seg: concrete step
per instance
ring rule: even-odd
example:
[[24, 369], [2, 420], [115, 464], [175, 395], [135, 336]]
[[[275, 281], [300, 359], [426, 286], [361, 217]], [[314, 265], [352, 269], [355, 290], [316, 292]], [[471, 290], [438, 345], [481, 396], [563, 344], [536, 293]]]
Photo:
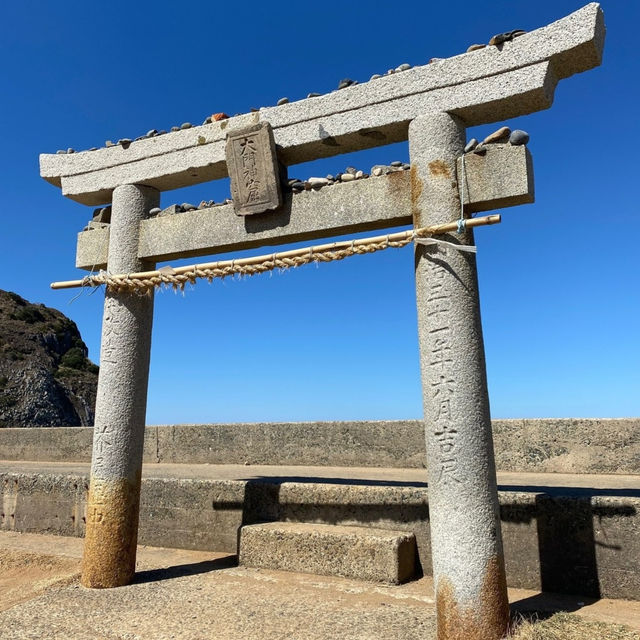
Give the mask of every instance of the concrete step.
[[[329, 466], [423, 468], [425, 464], [424, 424], [417, 420], [372, 421], [149, 426], [146, 431], [144, 461], [155, 463], [205, 464], [322, 465]], [[493, 429], [497, 468], [501, 471], [583, 473], [640, 473], [640, 418], [618, 419], [537, 419], [493, 420]], [[92, 428], [58, 427], [54, 428], [0, 428], [0, 459], [71, 462], [89, 462], [91, 457]]]
[[308, 523], [273, 522], [245, 526], [241, 528], [239, 548], [239, 564], [243, 566], [358, 579], [373, 582], [398, 584], [408, 581], [416, 572], [416, 542], [413, 533], [381, 529]]
[[[414, 469], [153, 464], [144, 466], [141, 502], [140, 539], [141, 544], [236, 553], [240, 527], [270, 521], [358, 526], [414, 533], [417, 543], [420, 568], [428, 576], [431, 572], [428, 497], [425, 470]], [[598, 597], [640, 599], [640, 476], [498, 473], [498, 480], [508, 584], [513, 587]], [[83, 537], [89, 469], [87, 464], [0, 462], [0, 487], [2, 491], [0, 529]]]

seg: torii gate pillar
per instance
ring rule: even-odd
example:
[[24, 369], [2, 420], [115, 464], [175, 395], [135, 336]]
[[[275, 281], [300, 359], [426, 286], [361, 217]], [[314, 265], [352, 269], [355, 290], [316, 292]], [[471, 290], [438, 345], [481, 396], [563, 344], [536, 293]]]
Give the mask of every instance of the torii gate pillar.
[[[551, 107], [557, 82], [600, 65], [606, 28], [599, 4], [591, 3], [568, 16], [502, 45], [458, 55], [311, 99], [284, 104], [123, 145], [71, 154], [43, 154], [40, 158], [41, 175], [73, 200], [89, 205], [103, 205], [113, 194], [112, 227], [79, 235], [77, 267], [105, 267], [117, 274], [151, 269], [154, 262], [265, 245], [404, 224], [409, 220], [400, 174], [369, 186], [333, 186], [335, 196], [300, 193], [288, 199], [269, 224], [248, 231], [231, 206], [142, 221], [147, 211], [157, 204], [158, 192], [226, 177], [227, 135], [268, 121], [286, 166], [404, 140], [408, 121], [412, 168], [411, 203], [414, 224], [420, 227], [453, 221], [460, 212], [455, 159], [463, 153], [464, 127], [511, 119]], [[416, 249], [417, 299], [428, 456], [432, 542], [440, 640], [497, 640], [509, 624], [475, 263], [474, 256], [437, 244]], [[83, 579], [88, 586], [118, 586], [133, 577], [153, 298], [118, 292], [106, 294]], [[529, 201], [531, 184], [504, 180], [509, 192], [492, 188], [473, 195], [484, 210], [497, 200], [502, 207]], [[464, 245], [472, 242], [471, 231], [450, 239]], [[528, 165], [527, 152], [509, 151]], [[107, 252], [103, 241], [111, 233]]]
[[[90, 489], [88, 501], [85, 543], [81, 581], [84, 586], [98, 588], [122, 586], [132, 582], [135, 571], [142, 461], [153, 311], [153, 289], [143, 294], [135, 292], [114, 292], [106, 290], [102, 331], [100, 365], [96, 404]], [[108, 260], [108, 271], [115, 273], [128, 273], [154, 267], [153, 263], [138, 259], [139, 230], [141, 221], [148, 215], [149, 210], [159, 205], [159, 191], [150, 187], [124, 184], [113, 191]]]
[[[475, 255], [439, 245], [417, 246], [415, 264], [419, 337], [429, 485], [429, 506], [434, 584], [437, 606], [437, 640], [497, 640], [505, 635], [510, 620], [503, 554], [478, 289]], [[465, 128], [459, 119], [446, 113], [435, 113], [414, 118], [409, 127], [411, 171], [411, 191], [414, 225], [420, 227], [448, 222], [461, 214], [455, 159], [462, 155], [465, 142]], [[473, 232], [469, 230], [446, 239], [464, 245], [473, 244]]]

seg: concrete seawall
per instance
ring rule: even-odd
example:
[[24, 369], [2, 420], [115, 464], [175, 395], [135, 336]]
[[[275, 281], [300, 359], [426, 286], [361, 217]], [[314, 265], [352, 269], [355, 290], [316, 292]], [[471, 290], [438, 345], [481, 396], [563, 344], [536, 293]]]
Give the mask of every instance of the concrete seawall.
[[[144, 466], [141, 497], [140, 544], [236, 553], [239, 529], [244, 525], [268, 521], [322, 523], [413, 532], [417, 539], [420, 570], [431, 574], [428, 490], [424, 470], [396, 469], [304, 467], [275, 467], [155, 464]], [[571, 476], [564, 474], [536, 474], [498, 473], [498, 483], [508, 582], [509, 586], [563, 593], [577, 593], [592, 597], [640, 599], [640, 550], [637, 532], [640, 528], [640, 478], [629, 476]], [[4, 462], [0, 467], [3, 509], [0, 530], [84, 536], [89, 464]]]
[[[420, 570], [431, 573], [427, 476], [425, 472], [423, 425], [420, 421], [290, 423], [151, 426], [145, 432], [140, 533], [141, 544], [236, 553], [239, 529], [244, 525], [267, 521], [322, 523], [410, 531], [417, 537]], [[589, 596], [640, 599], [640, 552], [637, 533], [640, 528], [640, 418], [620, 419], [549, 419], [493, 420], [493, 424], [508, 582], [510, 586]], [[0, 487], [2, 491], [1, 530], [84, 536], [93, 428], [0, 428]]]
[[[381, 421], [225, 424], [149, 426], [145, 429], [144, 463], [311, 465], [371, 467], [423, 468], [425, 464], [423, 424], [416, 420]], [[527, 419], [493, 420], [493, 428], [497, 468], [501, 471], [640, 474], [640, 418], [600, 419], [569, 419]], [[19, 460], [73, 462], [89, 462], [91, 456], [92, 428], [63, 427], [59, 428], [0, 428], [0, 460]]]

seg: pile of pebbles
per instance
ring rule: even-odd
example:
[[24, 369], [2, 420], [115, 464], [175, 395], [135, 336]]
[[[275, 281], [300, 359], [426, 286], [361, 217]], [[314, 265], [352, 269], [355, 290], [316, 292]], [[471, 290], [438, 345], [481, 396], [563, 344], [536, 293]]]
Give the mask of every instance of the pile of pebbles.
[[[134, 142], [163, 135], [169, 133], [192, 128], [193, 125], [189, 122], [185, 122], [178, 126], [171, 127], [170, 130], [149, 130], [146, 134], [133, 139], [127, 138], [123, 138], [119, 139], [115, 142], [111, 140], [106, 140], [104, 148], [114, 147], [119, 146], [126, 149]], [[202, 124], [204, 125], [230, 118], [226, 113], [216, 113], [206, 118]], [[353, 80], [349, 78], [344, 78], [339, 81], [336, 91], [359, 84], [358, 80]], [[412, 64], [404, 63], [393, 69], [389, 69], [384, 75], [389, 75], [406, 71], [412, 68]], [[289, 97], [282, 97], [277, 101], [276, 106], [280, 106], [290, 102]], [[58, 150], [56, 154], [71, 154], [76, 152], [72, 147], [65, 150]], [[322, 93], [311, 92], [305, 97], [310, 98], [320, 97]], [[370, 79], [371, 81], [384, 76], [381, 74], [374, 74]], [[250, 112], [257, 112], [261, 109], [251, 107]], [[99, 148], [93, 147], [87, 151], [94, 151]], [[433, 58], [429, 62], [441, 59]]]
[[[187, 202], [180, 204], [174, 204], [164, 208], [157, 207], [153, 208], [149, 211], [148, 217], [163, 217], [169, 215], [221, 206], [232, 203], [232, 199], [227, 199], [217, 203], [213, 200], [203, 200], [196, 206]], [[105, 207], [101, 207], [94, 210], [93, 218], [83, 230], [85, 231], [108, 227], [110, 223], [111, 213], [112, 209], [110, 205]]]
[[[103, 148], [107, 148], [120, 146], [126, 149], [133, 143], [141, 140], [148, 139], [164, 135], [168, 133], [191, 129], [194, 125], [189, 122], [185, 122], [178, 126], [174, 126], [168, 130], [164, 130], [151, 129], [144, 135], [139, 136], [133, 139], [127, 138], [123, 138], [119, 139], [115, 142], [111, 140], [106, 140]], [[202, 125], [210, 124], [215, 121], [219, 121], [230, 118], [226, 113], [216, 113], [206, 118]], [[76, 152], [72, 147], [65, 150], [57, 150], [55, 154], [71, 154]], [[98, 147], [92, 147], [86, 151], [97, 151]]]
[[[288, 180], [285, 189], [297, 193], [304, 191], [315, 191], [330, 185], [385, 175], [396, 172], [410, 170], [411, 164], [398, 160], [386, 165], [374, 165], [368, 173], [350, 166], [346, 168], [344, 172], [324, 177], [311, 177], [304, 181], [294, 178]], [[527, 132], [519, 129], [511, 130], [508, 126], [503, 126], [487, 136], [480, 142], [475, 138], [470, 139], [463, 150], [465, 154], [472, 153], [483, 155], [486, 151], [488, 145], [497, 144], [509, 144], [513, 146], [519, 146], [526, 145], [529, 141], [530, 137]], [[159, 217], [231, 204], [232, 200], [228, 198], [223, 201], [217, 203], [213, 200], [202, 200], [198, 206], [189, 203], [175, 204], [162, 209], [158, 207], [149, 210], [149, 217]], [[109, 225], [111, 216], [111, 205], [95, 209], [93, 217], [84, 231], [103, 228]]]
[[[294, 193], [300, 193], [304, 191], [317, 191], [325, 187], [342, 182], [351, 182], [368, 178], [387, 175], [399, 171], [408, 171], [411, 167], [410, 163], [399, 160], [395, 160], [388, 164], [375, 164], [368, 173], [353, 167], [347, 167], [344, 172], [333, 175], [329, 174], [323, 178], [319, 177], [313, 177], [302, 180], [291, 178], [287, 181], [285, 188]], [[482, 155], [487, 152], [486, 145], [497, 144], [510, 144], [514, 146], [526, 145], [529, 140], [529, 133], [520, 129], [512, 130], [508, 127], [501, 127], [479, 142], [475, 138], [471, 138], [464, 148], [464, 153], [474, 153]], [[219, 207], [234, 202], [229, 197], [222, 201], [202, 200], [198, 206], [185, 202], [181, 204], [173, 204], [163, 209], [156, 207], [149, 211], [149, 217], [160, 217], [214, 207]], [[97, 208], [94, 212], [93, 218], [89, 224], [84, 230], [99, 229], [108, 225], [111, 220], [111, 206]]]
[[[359, 82], [350, 78], [343, 78], [338, 82], [337, 90], [341, 90], [351, 86], [359, 85]], [[404, 63], [393, 69], [389, 69], [384, 75], [389, 75], [401, 72], [406, 71], [412, 68], [412, 64]], [[290, 101], [288, 97], [283, 97], [277, 101], [276, 106], [280, 106], [289, 103]], [[319, 97], [323, 94], [312, 92], [307, 94], [307, 99], [312, 98]], [[370, 80], [375, 80], [384, 76], [381, 74], [375, 74], [371, 76]], [[252, 109], [252, 111], [257, 111], [257, 109]]]
[[[170, 131], [151, 129], [146, 134], [133, 139], [123, 137], [115, 142], [111, 140], [105, 141], [105, 148], [119, 146], [126, 149], [134, 142], [163, 135], [172, 132], [188, 129], [193, 126], [189, 121], [177, 126], [170, 127]], [[500, 47], [506, 42], [510, 42], [526, 33], [523, 29], [516, 29], [511, 31], [496, 34], [490, 39], [488, 44], [473, 44], [466, 49], [467, 53], [493, 46]], [[385, 74], [373, 74], [370, 78], [370, 82], [386, 76], [407, 71], [413, 68], [409, 63], [403, 63], [396, 67], [388, 70]], [[204, 120], [203, 125], [209, 124], [229, 118], [227, 114], [220, 112], [211, 115]], [[339, 82], [336, 90], [341, 90], [360, 83], [356, 80], [344, 77]], [[290, 102], [289, 97], [282, 97], [277, 101], [276, 106], [280, 106]], [[65, 150], [58, 150], [56, 154], [71, 154], [76, 152], [72, 147]], [[311, 92], [305, 97], [310, 98], [321, 97], [321, 93]], [[429, 63], [437, 62], [444, 58], [430, 58]], [[251, 108], [249, 112], [258, 112], [259, 108]], [[92, 147], [87, 151], [96, 151], [98, 147]]]
[[527, 132], [519, 129], [511, 130], [508, 126], [503, 126], [486, 137], [480, 142], [475, 138], [469, 140], [464, 149], [464, 153], [474, 153], [480, 155], [486, 153], [486, 146], [493, 144], [509, 144], [513, 146], [519, 146], [526, 145], [529, 141], [530, 137]]
[[[324, 177], [311, 177], [304, 181], [293, 178], [288, 181], [286, 188], [295, 193], [299, 193], [303, 191], [316, 191], [322, 188], [333, 184], [365, 179], [371, 176], [379, 176], [410, 169], [410, 164], [400, 161], [394, 161], [387, 165], [374, 165], [368, 174], [351, 166], [346, 168], [344, 172]], [[161, 217], [185, 212], [206, 209], [231, 204], [232, 200], [228, 198], [223, 201], [217, 203], [213, 200], [202, 200], [198, 206], [186, 202], [181, 204], [174, 204], [162, 209], [158, 207], [149, 210], [149, 217]], [[90, 224], [83, 230], [89, 230], [106, 227], [110, 223], [111, 206], [96, 208]]]
[[[347, 167], [344, 172], [324, 177], [311, 177], [304, 181], [295, 178], [289, 179], [285, 188], [295, 193], [299, 193], [303, 191], [316, 191], [326, 186], [338, 183], [347, 182], [369, 178], [371, 176], [378, 176], [410, 169], [410, 164], [400, 161], [394, 161], [388, 165], [373, 165], [370, 174], [352, 167]], [[206, 209], [231, 204], [232, 200], [227, 198], [223, 201], [217, 203], [213, 200], [202, 200], [198, 206], [188, 203], [174, 204], [162, 209], [158, 207], [149, 210], [149, 217], [161, 217], [185, 212]], [[93, 220], [85, 230], [99, 228], [110, 221], [111, 206], [95, 210]]]
[[[296, 178], [289, 179], [285, 188], [295, 193], [300, 193], [304, 191], [316, 191], [326, 186], [386, 175], [391, 173], [410, 170], [411, 164], [398, 160], [386, 165], [374, 165], [368, 173], [351, 166], [347, 167], [344, 172], [324, 177], [311, 177], [306, 180], [300, 180]], [[473, 137], [465, 146], [464, 153], [485, 154], [487, 145], [496, 144], [510, 144], [514, 146], [526, 145], [529, 140], [529, 133], [518, 129], [512, 131], [509, 127], [504, 126], [484, 138], [481, 143]], [[149, 210], [149, 217], [159, 217], [231, 204], [232, 200], [228, 198], [223, 201], [217, 203], [213, 200], [202, 200], [198, 206], [186, 202], [181, 204], [174, 204], [162, 209], [158, 207]], [[93, 218], [84, 230], [89, 230], [106, 227], [110, 222], [111, 206], [95, 209]]]
[[181, 204], [175, 204], [163, 209], [158, 208], [154, 208], [149, 211], [149, 216], [152, 217], [156, 216], [161, 217], [174, 214], [211, 208], [221, 206], [232, 203], [232, 199], [225, 199], [225, 200], [217, 203], [213, 200], [202, 200], [197, 206], [190, 203], [185, 202]]
[[366, 179], [372, 176], [379, 176], [398, 171], [408, 170], [410, 165], [401, 161], [395, 161], [387, 165], [374, 165], [368, 173], [350, 166], [346, 168], [344, 172], [333, 175], [330, 174], [325, 177], [311, 177], [304, 181], [294, 178], [288, 180], [288, 188], [295, 193], [306, 191], [318, 190], [324, 187], [339, 183], [351, 182], [357, 180]]
[[[396, 172], [410, 170], [411, 164], [398, 160], [386, 165], [374, 165], [368, 173], [351, 166], [347, 167], [344, 172], [324, 177], [311, 177], [306, 180], [300, 180], [294, 177], [288, 180], [285, 189], [295, 193], [300, 193], [304, 191], [317, 191], [326, 186], [390, 174]], [[488, 145], [497, 144], [509, 144], [515, 146], [527, 145], [530, 137], [527, 132], [518, 129], [512, 130], [508, 126], [503, 126], [486, 137], [480, 142], [475, 138], [470, 139], [463, 150], [465, 154], [472, 153], [483, 155], [486, 151]], [[198, 206], [189, 203], [175, 204], [162, 209], [158, 207], [149, 210], [149, 217], [159, 217], [231, 204], [232, 200], [228, 198], [223, 201], [217, 203], [213, 200], [202, 200]], [[110, 223], [111, 206], [95, 209], [93, 218], [84, 230], [89, 230], [106, 227]]]
[[[414, 67], [407, 63], [403, 63], [397, 67], [390, 69], [384, 74], [379, 74], [377, 73], [372, 75], [369, 80], [371, 81], [376, 80], [385, 76], [391, 75], [402, 72], [407, 71]], [[429, 60], [429, 63], [439, 60], [441, 58], [433, 58]]]

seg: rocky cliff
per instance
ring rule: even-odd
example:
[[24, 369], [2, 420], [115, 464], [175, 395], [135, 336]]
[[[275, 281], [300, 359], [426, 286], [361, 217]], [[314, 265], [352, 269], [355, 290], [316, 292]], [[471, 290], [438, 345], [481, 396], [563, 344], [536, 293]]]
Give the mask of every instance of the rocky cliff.
[[97, 382], [98, 367], [87, 359], [87, 349], [74, 322], [59, 311], [40, 304], [32, 304], [14, 293], [0, 290], [0, 427], [59, 426], [85, 426], [93, 424]]

